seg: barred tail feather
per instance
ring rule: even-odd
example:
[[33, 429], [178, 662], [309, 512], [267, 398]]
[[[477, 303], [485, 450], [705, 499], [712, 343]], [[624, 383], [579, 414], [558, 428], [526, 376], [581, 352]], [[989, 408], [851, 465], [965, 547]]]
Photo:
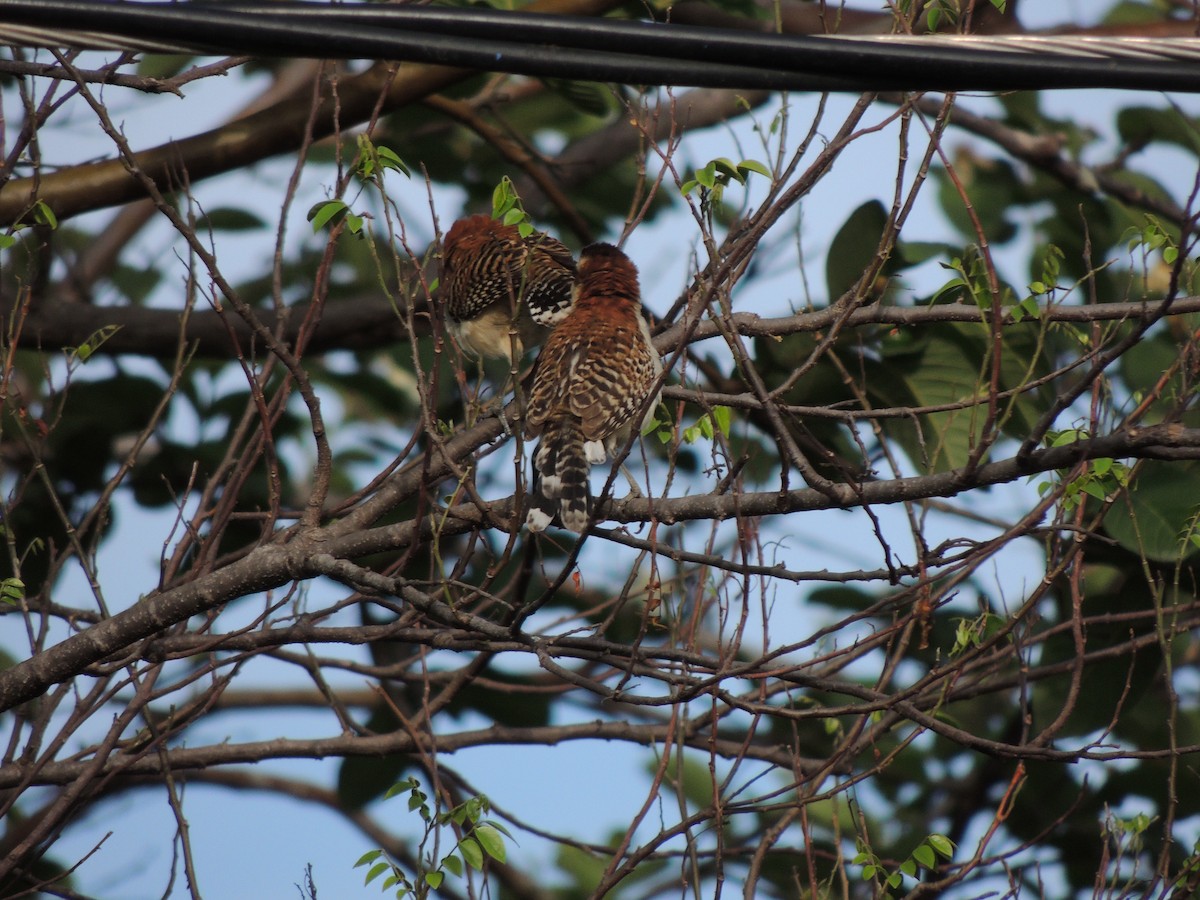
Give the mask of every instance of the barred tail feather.
[[577, 422], [568, 422], [546, 427], [534, 457], [535, 469], [531, 508], [527, 516], [527, 524], [531, 531], [542, 531], [550, 525], [556, 512], [564, 528], [581, 534], [585, 530], [590, 516], [591, 501], [588, 477], [590, 468], [584, 448], [584, 438]]

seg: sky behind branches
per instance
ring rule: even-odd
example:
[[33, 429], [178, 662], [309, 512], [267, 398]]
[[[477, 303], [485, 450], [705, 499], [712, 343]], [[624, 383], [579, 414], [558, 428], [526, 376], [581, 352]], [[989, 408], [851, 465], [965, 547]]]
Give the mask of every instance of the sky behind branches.
[[[372, 844], [339, 817], [273, 794], [193, 785], [186, 790], [188, 819], [198, 855], [200, 889], [210, 897], [291, 897], [309, 862], [322, 897], [376, 896], [351, 865]], [[551, 830], [571, 831], [581, 840], [607, 841], [611, 829], [627, 826], [644, 799], [649, 780], [645, 754], [623, 744], [592, 742], [588, 749], [525, 747], [461, 751], [447, 762], [506, 811]], [[793, 263], [795, 245], [801, 248], [814, 298], [823, 299], [824, 259], [834, 233], [851, 210], [869, 199], [888, 199], [894, 190], [895, 126], [852, 145], [802, 206], [798, 221], [772, 232], [782, 251], [766, 263], [768, 274], [734, 296], [738, 307], [775, 315], [809, 301]], [[69, 863], [87, 854], [108, 830], [113, 834], [77, 875], [85, 894], [134, 898], [162, 896], [171, 861], [160, 841], [148, 852], [145, 837], [173, 831], [175, 824], [163, 792], [147, 788], [97, 805], [55, 846], [55, 857]], [[872, 569], [881, 556], [864, 512], [835, 510], [771, 521], [765, 538], [792, 569]], [[250, 98], [259, 84], [222, 79], [189, 87], [187, 98], [130, 96], [110, 87], [106, 92], [136, 149], [219, 124], [230, 110], [232, 84]], [[641, 270], [645, 300], [653, 312], [664, 313], [689, 280], [699, 230], [680, 201], [671, 211], [640, 227], [628, 250]], [[151, 512], [120, 499], [115, 528], [101, 551], [98, 567], [108, 595], [133, 599], [155, 584], [161, 536], [169, 532], [174, 512]], [[205, 208], [250, 204], [271, 220], [292, 169], [290, 160], [270, 160], [244, 172], [195, 185], [195, 196]], [[189, 733], [189, 742], [245, 741], [327, 734], [329, 719], [324, 712], [291, 712], [287, 716], [206, 720]], [[689, 135], [678, 158], [684, 165], [701, 165], [712, 157], [762, 158], [748, 118], [732, 125]], [[83, 107], [65, 129], [55, 119], [41, 141], [48, 160], [64, 164], [113, 152]], [[274, 236], [270, 230], [254, 238], [224, 238], [217, 248], [220, 265], [232, 282], [262, 274], [269, 267]], [[806, 610], [806, 585], [783, 588], [769, 598], [771, 639], [777, 644], [823, 625]], [[1088, 91], [1045, 95], [1049, 109], [1086, 120], [1103, 133], [1112, 132], [1111, 112], [1130, 95]], [[287, 253], [317, 241], [303, 214], [324, 195], [333, 177], [331, 168], [312, 164], [288, 219]], [[1040, 550], [1020, 541], [1003, 552], [995, 578], [1014, 604], [1021, 600], [1027, 579], [1042, 577]], [[389, 183], [416, 248], [434, 235], [424, 185], [395, 178]], [[958, 241], [956, 234], [937, 212], [929, 190], [904, 232], [907, 239]], [[332, 786], [336, 777], [337, 761], [298, 760], [258, 767], [269, 772]], [[1028, 26], [1089, 19], [1089, 3], [1046, 2], [1021, 12]], [[579, 561], [584, 578], [599, 581], [635, 557], [596, 543]], [[987, 514], [1003, 520], [1026, 508], [1032, 484], [1020, 483], [992, 489]], [[176, 236], [163, 222], [140, 235], [132, 251], [152, 264], [175, 252]], [[384, 826], [398, 831], [416, 824], [400, 799], [369, 808]], [[880, 511], [892, 545], [905, 554], [909, 529], [900, 509]], [[256, 660], [262, 686], [295, 684], [294, 673], [280, 662]], [[932, 262], [905, 274], [915, 290], [926, 292], [948, 277]], [[433, 194], [443, 231], [460, 211], [461, 198], [451, 189]], [[816, 99], [798, 95], [790, 99], [793, 128], [803, 129], [811, 118]], [[928, 530], [931, 543], [971, 533], [971, 527], [950, 519]], [[153, 298], [154, 304], [175, 308], [183, 263]], [[518, 852], [552, 860], [552, 845], [521, 833]], [[247, 621], [258, 612], [246, 600], [222, 615], [223, 626]], [[330, 414], [343, 440], [356, 433], [346, 411], [330, 402]], [[835, 96], [829, 101], [828, 128], [836, 128], [853, 99]], [[320, 580], [310, 586], [312, 604], [341, 595], [342, 589]], [[87, 588], [77, 573], [66, 578], [60, 592], [69, 599]], [[162, 374], [154, 363], [121, 359], [123, 370]], [[1026, 258], [1029, 248], [1000, 248], [1001, 266]], [[980, 113], [996, 108], [988, 98], [964, 98], [961, 104]], [[441, 726], [455, 730], [485, 727], [490, 723], [469, 717]], [[1154, 149], [1155, 167], [1173, 168], [1172, 151]], [[173, 420], [168, 426], [184, 438], [201, 423]], [[1171, 98], [1189, 113], [1200, 111], [1200, 98]], [[365, 688], [361, 679], [346, 675], [340, 688]], [[89, 215], [84, 226], [108, 220], [108, 211]], [[775, 105], [756, 111], [755, 119], [769, 121]], [[947, 147], [968, 141], [951, 130]], [[1163, 98], [1144, 94], [1138, 102], [1157, 105]], [[1017, 284], [1025, 272], [1006, 272]], [[995, 533], [977, 525], [975, 536]], [[294, 449], [296, 466], [308, 462]]]

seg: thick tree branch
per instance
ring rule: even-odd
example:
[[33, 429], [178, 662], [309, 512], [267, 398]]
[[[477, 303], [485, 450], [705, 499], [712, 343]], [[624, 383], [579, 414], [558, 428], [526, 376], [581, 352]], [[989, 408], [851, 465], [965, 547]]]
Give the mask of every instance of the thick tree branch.
[[[179, 312], [166, 309], [127, 307], [101, 307], [56, 300], [32, 304], [17, 337], [18, 346], [51, 350], [79, 347], [104, 328], [115, 326], [119, 329], [93, 352], [97, 354], [117, 355], [128, 354], [173, 360], [180, 340]], [[874, 325], [911, 326], [942, 322], [989, 323], [988, 311], [967, 303], [914, 307], [871, 305], [850, 313], [834, 308], [768, 318], [752, 312], [737, 312], [726, 318], [736, 333], [749, 337], [776, 337], [821, 331], [844, 319], [847, 327]], [[305, 347], [306, 356], [337, 350], [372, 350], [410, 340], [404, 308], [376, 295], [329, 302]], [[182, 337], [199, 357], [231, 360], [254, 353], [253, 331], [244, 320], [221, 311], [203, 310], [190, 313]], [[1138, 301], [1084, 306], [1053, 305], [1040, 312], [1039, 321], [1083, 323], [1139, 320], [1161, 316], [1161, 301]], [[257, 311], [263, 325], [293, 345], [305, 320], [305, 306], [296, 306], [286, 310], [284, 323], [272, 308]], [[725, 325], [709, 318], [690, 327], [691, 343], [723, 336]], [[675, 351], [688, 327], [678, 323], [654, 338], [660, 352]], [[1200, 312], [1200, 297], [1181, 297], [1171, 302], [1169, 316]], [[424, 300], [413, 306], [417, 336], [430, 333]], [[0, 299], [0, 315], [9, 320], [14, 310], [12, 297]], [[1029, 327], [1031, 319], [1016, 322], [1006, 315], [1004, 327]]]
[[[668, 725], [597, 721], [578, 724], [522, 728], [497, 725], [480, 730], [451, 734], [439, 733], [435, 740], [426, 735], [420, 742], [403, 730], [376, 736], [345, 735], [315, 740], [278, 739], [238, 744], [229, 743], [193, 748], [174, 748], [164, 753], [111, 758], [100, 774], [124, 777], [161, 775], [168, 767], [173, 774], [220, 765], [257, 763], [269, 759], [375, 756], [418, 753], [423, 747], [447, 754], [468, 748], [501, 744], [550, 746], [569, 741], [584, 740], [622, 741], [640, 745], [662, 742], [668, 731]], [[789, 747], [760, 746], [698, 734], [687, 739], [688, 745], [735, 759], [742, 755], [790, 768], [798, 763], [811, 771], [825, 766], [825, 760], [798, 760]], [[35, 784], [68, 784], [76, 779], [89, 763], [51, 762], [40, 767]], [[0, 790], [20, 785], [26, 774], [24, 765], [0, 766]]]

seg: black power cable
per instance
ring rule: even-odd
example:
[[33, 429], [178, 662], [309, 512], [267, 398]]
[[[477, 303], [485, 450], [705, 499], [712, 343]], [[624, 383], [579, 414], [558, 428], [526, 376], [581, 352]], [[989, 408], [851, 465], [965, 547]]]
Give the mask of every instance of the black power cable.
[[503, 12], [483, 9], [307, 3], [290, 0], [274, 3], [118, 3], [83, 0], [0, 0], [0, 37], [5, 23], [35, 27], [66, 44], [65, 27], [147, 42], [166, 41], [207, 53], [267, 56], [392, 59], [531, 75], [626, 83], [799, 90], [971, 90], [988, 91], [1058, 88], [1114, 88], [1200, 92], [1200, 60], [1107, 58], [1052, 52], [1026, 53], [971, 47], [947, 47], [943, 41], [888, 44], [885, 40], [765, 34], [614, 19]]
[[[91, 46], [96, 32], [110, 38], [129, 37], [138, 43], [129, 49], [142, 49], [163, 41], [174, 52], [186, 46], [201, 54], [289, 57], [386, 59], [519, 74], [635, 84], [666, 84], [753, 89], [822, 90], [869, 90], [866, 80], [852, 85], [842, 78], [764, 70], [754, 66], [713, 63], [697, 65], [686, 60], [662, 59], [629, 53], [523, 43], [498, 37], [472, 37], [458, 34], [453, 22], [445, 34], [432, 29], [382, 30], [376, 22], [357, 22], [337, 14], [352, 7], [319, 7], [315, 4], [283, 2], [253, 12], [230, 4], [114, 3], [79, 0], [0, 0], [0, 39], [4, 23], [36, 27], [44, 32], [47, 46]], [[484, 29], [484, 33], [507, 35], [519, 14], [514, 14], [496, 29]], [[576, 24], [595, 21], [580, 17], [560, 17]], [[464, 17], [469, 18], [473, 10], [461, 10]]]

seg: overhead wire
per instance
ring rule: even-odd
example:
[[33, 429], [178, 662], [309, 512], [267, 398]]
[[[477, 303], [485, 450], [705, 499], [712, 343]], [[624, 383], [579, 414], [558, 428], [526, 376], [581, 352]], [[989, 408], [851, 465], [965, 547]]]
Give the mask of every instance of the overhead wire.
[[0, 0], [0, 41], [22, 45], [249, 56], [390, 59], [537, 76], [638, 84], [755, 89], [841, 91], [895, 90], [990, 91], [1057, 88], [1108, 88], [1200, 92], [1200, 38], [1142, 39], [1017, 36], [876, 35], [870, 36], [786, 35], [650, 22], [466, 8], [332, 4], [283, 0], [271, 3], [155, 2], [116, 3], [91, 0]]

